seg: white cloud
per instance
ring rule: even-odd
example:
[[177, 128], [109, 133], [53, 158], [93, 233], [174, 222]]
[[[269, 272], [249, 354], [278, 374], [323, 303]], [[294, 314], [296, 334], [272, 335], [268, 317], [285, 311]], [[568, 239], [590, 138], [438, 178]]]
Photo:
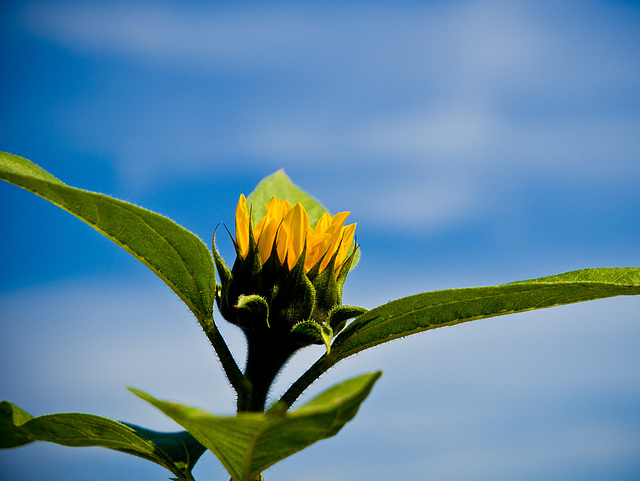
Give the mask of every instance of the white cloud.
[[69, 4], [35, 3], [25, 10], [25, 23], [36, 33], [55, 40], [68, 47], [83, 52], [96, 52], [133, 57], [154, 62], [190, 65], [217, 62], [255, 61], [260, 58], [264, 48], [271, 48], [286, 44], [290, 34], [285, 25], [278, 25], [278, 17], [259, 15], [247, 15], [243, 12], [218, 13], [209, 9], [203, 11], [168, 3], [96, 3]]
[[[61, 124], [85, 149], [106, 151], [116, 159], [121, 176], [130, 183], [150, 182], [183, 172], [214, 172], [229, 165], [251, 168], [260, 165], [337, 169], [355, 172], [388, 164], [407, 175], [388, 177], [396, 193], [415, 191], [416, 179], [428, 179], [415, 200], [405, 197], [404, 206], [392, 206], [393, 215], [384, 217], [385, 200], [379, 200], [380, 222], [396, 219], [396, 212], [407, 212], [407, 223], [421, 217], [426, 225], [462, 217], [487, 203], [506, 177], [512, 183], [526, 182], [531, 175], [563, 180], [639, 177], [638, 112], [621, 106], [639, 94], [640, 63], [631, 46], [638, 33], [622, 24], [624, 13], [596, 5], [487, 1], [395, 7], [332, 6], [326, 7], [195, 8], [174, 3], [60, 4], [36, 3], [24, 11], [23, 21], [32, 32], [80, 52], [129, 58], [162, 76], [177, 69], [206, 83], [222, 76], [227, 83], [247, 86], [229, 90], [152, 94], [142, 103], [130, 96], [112, 103], [84, 98], [75, 106], [66, 105]], [[375, 202], [365, 184], [355, 184], [354, 197]], [[438, 194], [440, 208], [417, 209]], [[103, 116], [95, 117], [96, 103]]]
[[361, 141], [363, 148], [369, 148], [371, 153], [378, 153], [388, 156], [397, 155], [403, 158], [419, 158], [430, 159], [432, 163], [443, 163], [461, 161], [467, 163], [484, 156], [491, 144], [495, 144], [496, 127], [491, 108], [467, 104], [457, 105], [455, 101], [435, 109], [431, 109], [399, 119], [387, 118], [380, 124], [372, 125], [362, 134]]
[[436, 5], [387, 7], [381, 6], [268, 6], [249, 8], [207, 6], [203, 8], [166, 2], [144, 3], [67, 3], [42, 2], [29, 4], [22, 13], [22, 22], [31, 32], [82, 52], [96, 52], [133, 57], [143, 60], [197, 65], [201, 68], [215, 69], [223, 64], [263, 68], [267, 64], [282, 65], [294, 60], [305, 69], [314, 66], [320, 71], [329, 63], [334, 63], [331, 75], [365, 65], [376, 68], [376, 75], [387, 70], [387, 79], [405, 71], [438, 73], [428, 61], [449, 57], [460, 75], [465, 69], [475, 75], [480, 69], [487, 75], [499, 75], [528, 60], [535, 52], [538, 32], [532, 30], [527, 15], [529, 8], [524, 2], [471, 2], [446, 8]]

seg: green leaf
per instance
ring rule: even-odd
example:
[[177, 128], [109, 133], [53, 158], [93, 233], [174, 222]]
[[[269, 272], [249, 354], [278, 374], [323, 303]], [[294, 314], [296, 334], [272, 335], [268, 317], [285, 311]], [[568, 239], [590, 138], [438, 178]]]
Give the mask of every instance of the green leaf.
[[292, 333], [297, 333], [305, 335], [323, 343], [328, 353], [330, 352], [330, 344], [334, 334], [332, 327], [328, 324], [322, 324], [309, 319], [305, 321], [302, 321], [293, 326], [291, 330]]
[[[247, 198], [247, 205], [250, 209], [254, 224], [266, 215], [266, 206], [273, 195], [280, 200], [286, 200], [294, 206], [298, 201], [306, 210], [312, 227], [316, 226], [317, 222], [324, 213], [328, 212], [326, 208], [314, 198], [294, 184], [285, 173], [283, 168], [273, 174], [264, 178]], [[357, 249], [349, 270], [353, 269], [357, 264], [360, 257], [360, 249]], [[355, 247], [355, 241], [351, 246], [350, 253]]]
[[331, 364], [370, 347], [409, 335], [431, 329], [484, 318], [621, 295], [640, 295], [640, 267], [625, 268], [606, 268], [578, 270], [558, 275], [497, 286], [446, 290], [423, 293], [396, 300], [373, 309], [358, 317], [337, 336], [331, 350]]
[[299, 202], [304, 207], [308, 214], [311, 226], [315, 226], [317, 222], [327, 209], [311, 196], [294, 184], [284, 172], [284, 170], [279, 170], [261, 181], [247, 199], [247, 205], [251, 210], [251, 214], [255, 225], [259, 219], [266, 215], [266, 210], [265, 205], [268, 204], [272, 196], [276, 196], [280, 201], [286, 199], [292, 206]]
[[197, 441], [187, 431], [175, 432], [159, 432], [128, 423], [123, 423], [131, 428], [144, 438], [150, 441], [154, 444], [168, 456], [178, 468], [186, 472], [190, 473], [193, 468], [200, 457], [207, 449]]
[[187, 432], [162, 433], [124, 424], [105, 418], [93, 415], [77, 413], [62, 413], [34, 417], [14, 404], [3, 400], [0, 404], [0, 448], [12, 448], [36, 441], [45, 441], [72, 447], [81, 447], [94, 446], [103, 447], [135, 455], [161, 465], [183, 480], [192, 480], [190, 473], [196, 461], [206, 449]]
[[24, 431], [21, 427], [26, 423], [33, 418], [30, 414], [13, 404], [6, 401], [0, 402], [0, 448], [9, 448], [16, 447], [33, 442], [33, 438], [29, 433]]
[[342, 359], [380, 344], [428, 330], [474, 320], [536, 309], [622, 295], [640, 295], [640, 267], [624, 268], [604, 268], [579, 270], [557, 275], [496, 286], [445, 290], [423, 293], [392, 301], [366, 312], [359, 316], [338, 335], [331, 346], [331, 351], [317, 360], [289, 389], [279, 401], [290, 407], [305, 389], [325, 372]]
[[329, 314], [328, 322], [334, 331], [334, 335], [337, 335], [344, 327], [349, 319], [352, 319], [368, 311], [362, 307], [346, 305], [342, 305], [334, 308]]
[[100, 194], [79, 189], [68, 186], [28, 160], [11, 154], [0, 153], [0, 178], [41, 196], [79, 218], [126, 250], [157, 274], [187, 305], [200, 321], [211, 318], [215, 291], [215, 270], [211, 254], [206, 246], [197, 236], [165, 217], [129, 203]]
[[361, 404], [368, 395], [381, 373], [376, 372], [347, 380], [329, 389], [294, 411], [287, 412], [282, 405], [277, 404], [266, 413], [240, 413], [234, 417], [219, 417], [197, 409], [170, 402], [158, 400], [143, 392], [129, 388], [134, 393], [154, 406], [182, 426], [217, 456], [235, 481], [251, 481], [268, 467], [318, 441], [336, 435], [343, 426], [355, 416]]

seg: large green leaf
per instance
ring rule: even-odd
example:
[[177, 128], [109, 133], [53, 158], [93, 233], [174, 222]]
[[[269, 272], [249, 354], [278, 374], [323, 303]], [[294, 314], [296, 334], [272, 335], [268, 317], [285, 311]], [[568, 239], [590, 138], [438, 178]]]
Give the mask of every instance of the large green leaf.
[[428, 330], [474, 320], [542, 308], [622, 295], [640, 295], [640, 267], [623, 268], [604, 268], [579, 270], [557, 275], [496, 286], [445, 290], [423, 293], [395, 300], [375, 308], [359, 316], [336, 337], [329, 353], [323, 356], [300, 377], [280, 399], [287, 405], [291, 405], [304, 390], [321, 375], [342, 359], [380, 344]]
[[347, 380], [329, 389], [294, 411], [288, 412], [280, 405], [276, 405], [266, 413], [241, 413], [234, 417], [219, 417], [197, 409], [170, 402], [158, 400], [147, 394], [137, 390], [130, 390], [156, 407], [183, 427], [217, 456], [235, 481], [251, 481], [268, 467], [318, 441], [336, 435], [343, 426], [355, 416], [361, 404], [368, 395], [381, 373], [376, 372]]
[[45, 441], [72, 447], [100, 446], [135, 455], [159, 464], [169, 470], [180, 479], [191, 480], [191, 469], [206, 449], [187, 432], [163, 433], [121, 423], [105, 418], [93, 415], [77, 413], [62, 413], [34, 417], [14, 404], [3, 400], [0, 404], [0, 448], [12, 448], [36, 441]]
[[614, 296], [640, 294], [640, 268], [606, 268], [578, 270], [558, 275], [497, 286], [446, 290], [423, 293], [392, 301], [366, 312], [345, 328], [332, 345], [331, 354], [341, 359], [376, 345], [426, 330], [484, 318]]
[[129, 252], [153, 271], [184, 301], [199, 320], [210, 319], [212, 314], [215, 285], [215, 271], [211, 254], [206, 246], [197, 236], [165, 217], [129, 203], [100, 194], [79, 189], [68, 186], [28, 160], [11, 154], [0, 153], [0, 178], [19, 186], [46, 199], [76, 216]]

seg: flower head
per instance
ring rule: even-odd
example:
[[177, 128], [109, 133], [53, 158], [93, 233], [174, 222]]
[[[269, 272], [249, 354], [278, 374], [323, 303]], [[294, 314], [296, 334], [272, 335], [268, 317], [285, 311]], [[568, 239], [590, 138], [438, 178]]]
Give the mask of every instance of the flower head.
[[252, 230], [251, 225], [251, 217], [247, 208], [245, 195], [241, 195], [236, 210], [236, 243], [239, 256], [246, 260], [251, 244], [249, 236], [253, 237], [262, 264], [266, 263], [272, 255], [277, 255], [279, 262], [289, 270], [292, 270], [304, 252], [304, 267], [305, 273], [309, 272], [314, 266], [318, 265], [318, 272], [324, 271], [335, 256], [334, 272], [337, 277], [348, 255], [354, 236], [356, 224], [343, 226], [350, 212], [341, 212], [332, 217], [327, 211], [321, 217], [314, 228], [311, 227], [308, 215], [304, 207], [298, 202], [294, 207], [286, 200], [280, 201], [273, 196], [266, 206], [266, 214]]
[[228, 268], [213, 245], [213, 254], [222, 284], [217, 288], [216, 302], [223, 317], [242, 328], [249, 341], [249, 346], [268, 345], [289, 354], [303, 346], [315, 343], [325, 344], [329, 351], [332, 338], [345, 326], [347, 320], [360, 314], [363, 309], [342, 305], [342, 288], [356, 253], [356, 247], [352, 248], [356, 224], [344, 225], [350, 212], [341, 212], [333, 216], [325, 212], [312, 228], [306, 209], [299, 202], [293, 206], [286, 200], [281, 201], [273, 197], [266, 206], [265, 216], [254, 225], [245, 197], [241, 194], [236, 210], [234, 242], [237, 256], [232, 268]]

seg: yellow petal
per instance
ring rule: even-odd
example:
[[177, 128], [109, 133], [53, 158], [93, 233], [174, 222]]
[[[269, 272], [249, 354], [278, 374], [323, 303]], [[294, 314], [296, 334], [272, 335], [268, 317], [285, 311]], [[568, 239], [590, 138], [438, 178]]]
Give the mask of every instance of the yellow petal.
[[286, 215], [282, 222], [282, 226], [287, 233], [286, 248], [286, 257], [288, 266], [290, 270], [294, 267], [304, 249], [305, 244], [310, 225], [307, 213], [303, 206], [298, 202]]
[[285, 199], [279, 203], [277, 210], [277, 217], [279, 220], [283, 220], [286, 215], [292, 208], [291, 204]]
[[356, 227], [355, 223], [347, 226], [342, 229], [343, 233], [341, 242], [336, 260], [336, 271], [338, 271], [338, 267], [342, 265], [346, 258], [349, 252], [351, 246], [353, 242]]
[[315, 231], [316, 233], [320, 233], [325, 232], [330, 225], [332, 221], [332, 219], [331, 215], [327, 212], [325, 212], [318, 221], [316, 225]]
[[260, 257], [263, 264], [268, 260], [272, 252], [273, 245], [275, 241], [278, 230], [279, 222], [274, 219], [270, 219], [265, 225], [257, 242], [257, 245]]
[[[323, 271], [327, 266], [334, 255], [339, 248], [342, 237], [342, 228], [345, 221], [349, 214], [349, 212], [342, 212], [336, 214], [333, 218], [331, 223], [326, 232], [330, 234], [331, 238], [322, 262], [320, 266], [320, 271]], [[336, 259], [336, 267], [338, 264], [338, 259]]]
[[277, 253], [281, 263], [285, 266], [288, 252], [288, 247], [290, 226], [285, 224], [281, 222], [278, 228], [276, 235], [276, 239]]
[[305, 262], [305, 271], [307, 272], [320, 260], [327, 249], [331, 237], [329, 234], [321, 232], [319, 233], [315, 233], [310, 230], [310, 231], [307, 237], [307, 252]]
[[286, 255], [286, 242], [287, 236], [285, 230], [278, 236], [279, 227], [282, 222], [284, 216], [290, 208], [290, 204], [285, 201], [281, 202], [273, 196], [267, 205], [265, 205], [266, 213], [255, 228], [254, 233], [256, 240], [262, 263], [266, 262], [270, 256], [272, 251], [273, 246], [277, 236], [280, 240], [282, 254], [281, 258]]
[[271, 219], [275, 218], [275, 214], [280, 203], [275, 197], [272, 197], [269, 202], [269, 203], [265, 205], [266, 213], [264, 217], [260, 221], [254, 230], [254, 238], [258, 241], [261, 235], [265, 225], [267, 225]]
[[246, 258], [249, 248], [249, 225], [250, 219], [246, 204], [246, 197], [241, 193], [236, 210], [235, 222], [236, 240], [239, 250], [243, 258]]

